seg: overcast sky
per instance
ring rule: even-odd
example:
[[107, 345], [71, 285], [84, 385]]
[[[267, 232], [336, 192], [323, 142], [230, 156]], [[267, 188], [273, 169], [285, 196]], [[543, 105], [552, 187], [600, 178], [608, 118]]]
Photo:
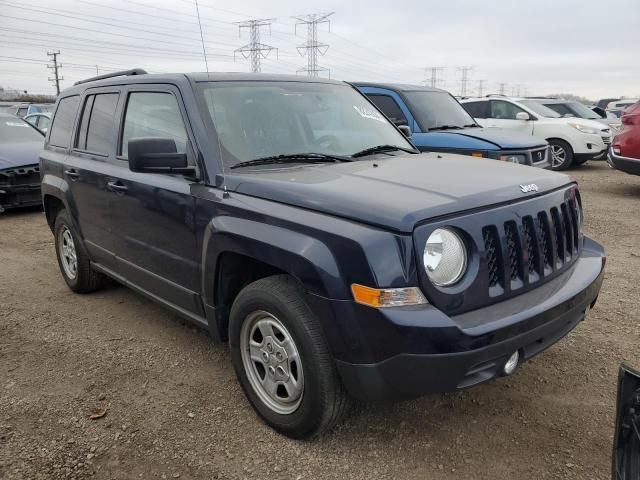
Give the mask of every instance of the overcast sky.
[[[293, 73], [307, 64], [295, 48], [306, 41], [306, 26], [299, 26], [296, 36], [294, 15], [334, 11], [330, 24], [319, 25], [319, 40], [330, 46], [318, 63], [330, 69], [332, 79], [420, 83], [432, 74], [424, 69], [433, 66], [443, 67], [440, 86], [456, 94], [460, 93], [460, 66], [471, 66], [467, 93], [476, 94], [479, 80], [485, 80], [484, 93], [496, 93], [500, 83], [506, 83], [506, 92], [533, 95], [572, 93], [592, 98], [640, 95], [640, 0], [618, 0], [614, 3], [592, 0], [521, 0], [371, 1], [319, 0], [266, 2], [262, 0], [198, 0], [210, 71], [250, 71], [250, 62], [233, 51], [250, 41], [246, 30], [239, 36], [237, 22], [253, 18], [275, 19], [270, 29], [261, 29], [261, 43], [278, 48], [262, 60], [262, 72]], [[139, 66], [153, 72], [205, 71], [194, 0], [55, 0], [0, 0], [0, 86], [38, 93], [55, 93], [46, 68], [47, 50], [60, 50], [64, 88], [81, 79], [99, 73]]]

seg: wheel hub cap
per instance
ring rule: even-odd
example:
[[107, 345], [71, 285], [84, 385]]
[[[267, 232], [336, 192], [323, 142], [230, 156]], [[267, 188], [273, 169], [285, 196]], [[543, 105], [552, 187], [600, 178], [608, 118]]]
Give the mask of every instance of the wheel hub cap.
[[299, 353], [291, 335], [279, 319], [267, 312], [260, 311], [250, 314], [244, 321], [240, 335], [242, 359], [244, 368], [251, 386], [264, 404], [277, 413], [282, 414], [289, 414], [294, 412], [301, 403], [304, 387], [303, 372]]
[[68, 278], [75, 279], [77, 274], [77, 254], [73, 237], [68, 227], [64, 226], [60, 231], [58, 241], [60, 258], [63, 269]]
[[565, 162], [566, 158], [566, 154], [565, 150], [561, 147], [557, 145], [552, 145], [552, 166], [556, 167], [560, 166]]

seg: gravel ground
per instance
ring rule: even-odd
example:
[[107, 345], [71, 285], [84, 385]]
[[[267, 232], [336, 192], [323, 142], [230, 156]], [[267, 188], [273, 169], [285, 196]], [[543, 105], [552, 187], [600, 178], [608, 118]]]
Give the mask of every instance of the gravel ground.
[[[208, 336], [124, 287], [113, 285], [85, 297], [69, 292], [57, 269], [52, 236], [40, 211], [15, 212], [0, 216], [0, 479], [42, 479], [72, 478], [127, 479], [135, 478], [306, 479], [337, 478], [368, 479], [477, 479], [550, 478], [609, 479], [617, 368], [623, 359], [639, 367], [640, 232], [640, 178], [610, 170], [603, 162], [592, 162], [570, 173], [580, 182], [586, 213], [585, 231], [606, 246], [608, 257], [606, 280], [597, 306], [574, 332], [543, 354], [523, 365], [516, 374], [457, 394], [435, 395], [391, 406], [356, 406], [342, 426], [311, 442], [293, 441], [278, 435], [261, 423], [246, 401], [234, 377], [227, 348], [212, 343]], [[106, 411], [106, 415], [95, 420], [88, 416]]]

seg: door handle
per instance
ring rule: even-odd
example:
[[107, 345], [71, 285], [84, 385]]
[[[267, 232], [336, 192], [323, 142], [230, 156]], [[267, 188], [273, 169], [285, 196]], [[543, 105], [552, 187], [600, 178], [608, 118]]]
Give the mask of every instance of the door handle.
[[76, 170], [72, 168], [72, 169], [65, 170], [64, 173], [73, 180], [76, 180], [80, 175]]
[[127, 191], [128, 187], [122, 184], [121, 182], [117, 181], [112, 181], [107, 183], [108, 188], [113, 191], [117, 193], [123, 193]]

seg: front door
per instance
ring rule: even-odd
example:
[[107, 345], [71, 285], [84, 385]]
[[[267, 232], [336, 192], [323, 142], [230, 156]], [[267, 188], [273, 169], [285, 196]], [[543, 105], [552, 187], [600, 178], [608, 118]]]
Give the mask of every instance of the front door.
[[182, 310], [203, 317], [200, 302], [200, 254], [196, 247], [196, 238], [194, 230], [195, 201], [190, 191], [195, 180], [181, 175], [138, 173], [130, 171], [127, 158], [127, 142], [133, 138], [157, 137], [174, 139], [178, 153], [187, 153], [189, 163], [196, 165], [185, 123], [186, 113], [182, 107], [178, 90], [170, 86], [153, 86], [141, 91], [139, 85], [127, 90], [123, 110], [118, 146], [117, 164], [108, 181], [107, 187], [111, 192], [110, 198], [111, 228], [115, 236], [115, 251], [118, 273], [136, 286]]
[[521, 112], [526, 112], [515, 104], [502, 100], [491, 100], [489, 116], [483, 124], [489, 127], [505, 129], [516, 131], [529, 135], [533, 135], [533, 122], [530, 120], [517, 120], [516, 115]]

